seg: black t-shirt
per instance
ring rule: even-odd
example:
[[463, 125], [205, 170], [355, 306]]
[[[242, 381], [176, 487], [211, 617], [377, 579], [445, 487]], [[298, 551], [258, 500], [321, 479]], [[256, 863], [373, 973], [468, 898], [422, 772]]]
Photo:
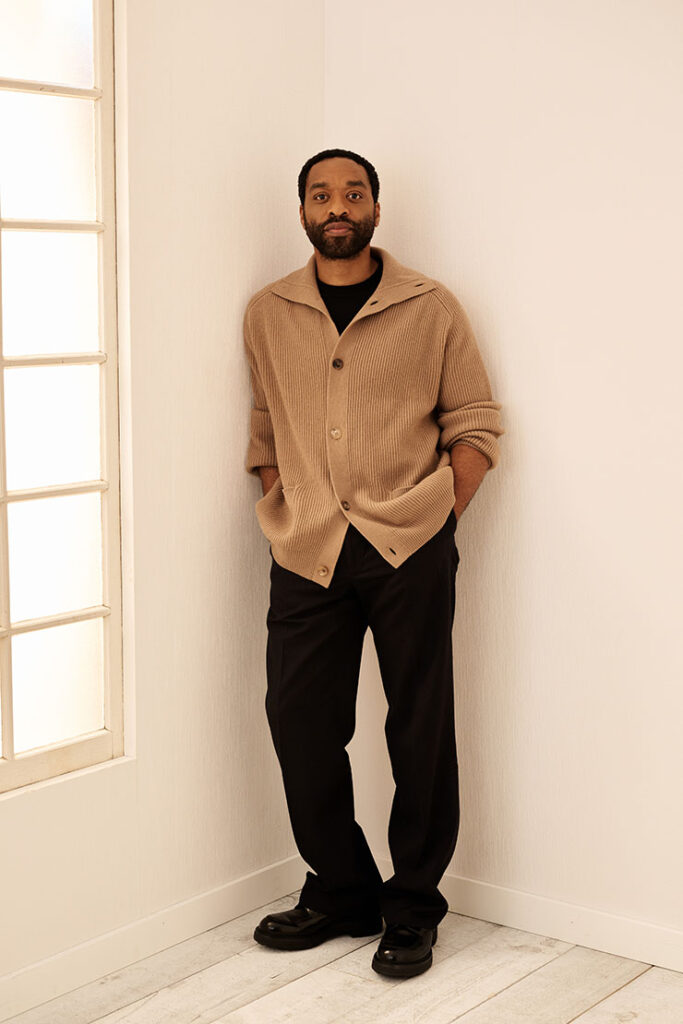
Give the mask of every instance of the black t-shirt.
[[340, 335], [378, 286], [382, 275], [383, 267], [381, 257], [377, 256], [378, 265], [374, 273], [367, 279], [356, 284], [336, 286], [325, 283], [318, 278], [316, 269], [316, 279], [321, 296]]

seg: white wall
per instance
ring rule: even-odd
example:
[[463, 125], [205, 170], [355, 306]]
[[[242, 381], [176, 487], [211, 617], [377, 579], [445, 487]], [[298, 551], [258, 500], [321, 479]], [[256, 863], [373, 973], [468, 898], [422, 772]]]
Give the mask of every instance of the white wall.
[[[373, 1], [350, 22], [346, 7], [317, 1], [235, 3], [117, 2], [122, 411], [126, 602], [127, 758], [0, 797], [0, 878], [5, 878], [0, 936], [0, 1020], [299, 887], [303, 879], [263, 708], [269, 554], [252, 509], [261, 489], [242, 471], [250, 398], [240, 330], [244, 303], [261, 285], [303, 264], [312, 250], [298, 222], [296, 175], [307, 156], [329, 144], [364, 152], [380, 173], [382, 218], [375, 241], [452, 288], [470, 313], [504, 418], [500, 466], [487, 476], [457, 528], [460, 561], [455, 631], [457, 719], [463, 813], [459, 843], [443, 888], [454, 910], [683, 970], [679, 724], [683, 713], [679, 632], [681, 458], [680, 242], [680, 5], [670, 2], [439, 2]], [[383, 871], [391, 787], [383, 734], [384, 702], [370, 635], [364, 653], [358, 731], [351, 746], [360, 815]]]
[[[470, 314], [506, 426], [499, 466], [487, 476], [458, 525], [459, 566], [455, 630], [456, 713], [462, 801], [461, 832], [445, 887], [452, 909], [683, 970], [683, 817], [681, 813], [683, 686], [681, 619], [683, 461], [681, 181], [683, 177], [681, 114], [683, 7], [673, 2], [599, 0], [454, 3], [377, 0], [363, 9], [362, 31], [350, 35], [343, 6], [326, 4], [325, 145], [347, 146], [367, 155], [380, 172], [381, 245], [454, 289]], [[374, 653], [367, 650], [352, 764], [367, 768], [381, 736], [385, 710]], [[380, 787], [359, 781], [358, 815], [377, 856], [388, 855], [386, 832], [392, 783], [385, 755]]]

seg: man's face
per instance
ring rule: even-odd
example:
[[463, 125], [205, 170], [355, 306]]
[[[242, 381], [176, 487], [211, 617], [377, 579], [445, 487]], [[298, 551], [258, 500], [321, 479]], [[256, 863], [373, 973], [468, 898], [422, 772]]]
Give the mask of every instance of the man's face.
[[379, 222], [379, 203], [374, 203], [367, 173], [363, 166], [348, 158], [337, 157], [321, 161], [312, 166], [308, 172], [304, 206], [300, 206], [300, 219], [308, 237], [315, 248], [327, 259], [348, 259], [355, 256], [368, 245]]

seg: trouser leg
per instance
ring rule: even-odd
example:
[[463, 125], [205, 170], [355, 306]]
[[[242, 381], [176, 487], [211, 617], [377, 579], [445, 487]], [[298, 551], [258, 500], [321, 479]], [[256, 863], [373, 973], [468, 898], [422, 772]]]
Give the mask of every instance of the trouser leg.
[[268, 619], [266, 712], [282, 774], [292, 830], [300, 854], [313, 870], [307, 873], [298, 903], [324, 913], [378, 913], [382, 879], [360, 825], [356, 822], [351, 767], [346, 748], [355, 731], [357, 690], [364, 635], [368, 624], [346, 572], [350, 545], [344, 544], [330, 588], [324, 588], [288, 570], [272, 560], [270, 605]]
[[455, 607], [455, 581], [459, 555], [454, 539], [455, 518], [452, 512], [442, 529], [398, 568], [389, 567], [378, 553], [370, 553], [359, 586], [372, 631], [388, 707], [385, 730], [395, 787], [389, 825], [389, 844], [395, 873], [383, 885], [379, 905], [386, 921], [431, 928], [440, 922], [449, 906], [437, 887], [454, 853], [459, 826], [459, 793], [454, 711], [452, 631]]

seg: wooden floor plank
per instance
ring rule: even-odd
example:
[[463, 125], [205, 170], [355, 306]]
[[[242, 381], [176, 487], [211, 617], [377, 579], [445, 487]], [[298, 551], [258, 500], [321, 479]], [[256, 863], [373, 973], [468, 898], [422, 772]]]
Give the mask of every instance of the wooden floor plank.
[[253, 1002], [219, 1018], [214, 1024], [280, 1024], [287, 1022], [311, 1024], [323, 1024], [340, 1018], [346, 1020], [349, 1007], [362, 1008], [373, 996], [372, 987], [364, 978], [335, 971], [326, 966], [304, 976]]
[[[323, 1024], [335, 1020], [350, 1020], [353, 1014], [361, 1021], [375, 1019], [373, 1001], [386, 992], [387, 987], [394, 988], [397, 983], [381, 977], [371, 969], [371, 961], [380, 939], [374, 939], [365, 946], [350, 952], [324, 967], [307, 974], [259, 999], [221, 1017], [212, 1024], [283, 1024], [283, 1022], [304, 1021], [308, 1024]], [[454, 952], [499, 928], [493, 924], [452, 914], [447, 914], [439, 929], [439, 943], [443, 942], [443, 951]], [[197, 1024], [210, 1024], [204, 1016]]]
[[6, 1024], [264, 1024], [304, 1021], [308, 1024], [499, 1024], [621, 1024], [635, 1020], [648, 1024], [683, 1024], [683, 975], [562, 941], [449, 912], [440, 924], [432, 969], [413, 979], [384, 978], [370, 968], [380, 937], [339, 937], [311, 950], [288, 952], [268, 949], [253, 941], [253, 928], [265, 914], [295, 907], [299, 897], [298, 891], [9, 1020]]
[[[438, 941], [433, 950], [433, 966], [424, 974], [404, 980], [392, 980], [376, 974], [367, 963], [367, 983], [375, 986], [375, 997], [359, 1010], [354, 1009], [336, 1018], [334, 1024], [412, 1024], [419, 1021], [431, 1024], [448, 1024], [516, 982], [571, 950], [571, 944], [520, 930], [499, 926], [478, 940], [468, 944], [458, 951], [449, 946], [443, 949]], [[496, 1024], [508, 1024], [506, 1017], [499, 1017]], [[337, 962], [335, 969], [342, 971], [343, 963]]]
[[[427, 973], [412, 979], [389, 979], [372, 971], [371, 962], [377, 943], [372, 942], [366, 950], [347, 955], [324, 968], [302, 977], [253, 1002], [219, 1018], [214, 1024], [282, 1024], [302, 1020], [309, 1024], [371, 1024], [392, 1021], [449, 1021], [454, 1017], [451, 1008], [460, 997], [462, 1010], [474, 1005], [494, 992], [570, 948], [567, 943], [484, 923], [484, 937], [476, 939], [477, 922], [466, 918], [467, 924], [460, 925], [466, 945], [459, 950], [457, 936], [449, 931], [450, 921], [444, 931], [448, 938], [443, 947], [435, 946], [435, 964]], [[210, 1024], [202, 1018], [201, 1024]]]
[[4, 1024], [90, 1024], [106, 1017], [108, 1024], [114, 1024], [132, 1009], [145, 1003], [160, 990], [212, 965], [222, 963], [234, 955], [254, 945], [253, 929], [265, 914], [289, 909], [296, 905], [299, 895], [298, 891], [264, 906], [120, 969], [10, 1019]]
[[255, 942], [252, 937], [253, 925], [264, 915], [262, 910], [251, 926], [241, 950], [219, 963], [198, 971], [135, 1004], [99, 1019], [96, 1024], [188, 1024], [211, 1024], [226, 1015], [273, 993], [277, 993], [299, 978], [324, 969], [329, 963], [369, 942], [368, 937], [356, 938], [342, 936], [309, 950], [283, 951], [266, 948]]
[[634, 1021], [644, 1024], [681, 1024], [683, 1020], [683, 973], [672, 971], [657, 967], [652, 967], [634, 980], [574, 1020], [573, 1024], [627, 1024]]
[[[459, 1024], [518, 1024], [569, 1024], [587, 1009], [650, 969], [650, 965], [577, 945], [467, 1013], [458, 1016], [458, 1007], [452, 1005], [448, 1024], [457, 1019]], [[655, 1024], [647, 1016], [643, 1024]], [[609, 1019], [614, 1024], [619, 1019], [614, 1017]]]

